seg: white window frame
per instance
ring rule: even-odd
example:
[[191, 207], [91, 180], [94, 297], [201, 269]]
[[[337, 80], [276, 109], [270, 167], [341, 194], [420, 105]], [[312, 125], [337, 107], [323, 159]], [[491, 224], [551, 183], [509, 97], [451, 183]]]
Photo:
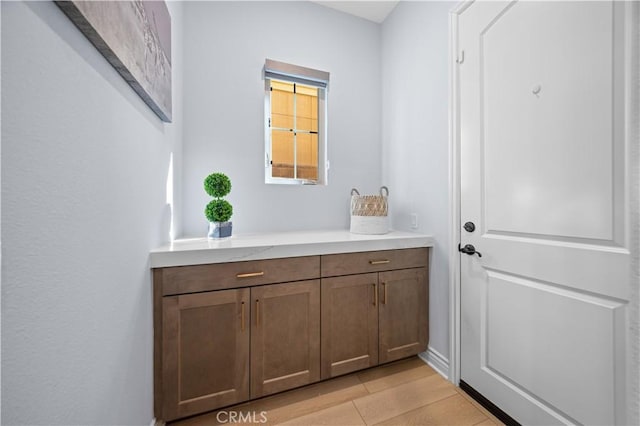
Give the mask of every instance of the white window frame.
[[[321, 71], [267, 59], [265, 63], [264, 73], [265, 87], [265, 100], [264, 104], [265, 112], [264, 124], [265, 134], [265, 183], [272, 184], [315, 185], [327, 185], [329, 164], [327, 153], [327, 97], [329, 78], [329, 73]], [[318, 88], [318, 180], [296, 178], [273, 177], [272, 168], [272, 148], [270, 119], [271, 115], [271, 80], [295, 83]], [[294, 174], [296, 170], [296, 156], [294, 150]]]

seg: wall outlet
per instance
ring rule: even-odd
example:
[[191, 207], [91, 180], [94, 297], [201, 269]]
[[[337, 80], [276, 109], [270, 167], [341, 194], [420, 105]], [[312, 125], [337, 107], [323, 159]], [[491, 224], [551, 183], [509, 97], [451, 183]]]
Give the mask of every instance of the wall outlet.
[[418, 214], [416, 213], [411, 213], [410, 216], [410, 227], [413, 229], [417, 229], [418, 227]]

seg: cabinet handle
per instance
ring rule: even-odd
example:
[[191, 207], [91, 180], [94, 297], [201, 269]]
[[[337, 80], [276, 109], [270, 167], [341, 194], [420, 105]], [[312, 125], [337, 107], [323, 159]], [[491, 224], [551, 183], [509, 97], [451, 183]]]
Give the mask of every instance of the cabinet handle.
[[375, 283], [372, 284], [373, 288], [374, 296], [373, 306], [376, 306], [378, 303], [378, 297], [377, 284]]
[[382, 304], [386, 304], [387, 302], [387, 284], [383, 282], [382, 284], [383, 288], [383, 297]]
[[245, 278], [263, 276], [265, 272], [261, 271], [259, 272], [245, 273], [237, 274], [236, 277], [239, 278]]
[[241, 331], [244, 332], [245, 330], [245, 301], [241, 302]]
[[259, 326], [260, 322], [259, 303], [259, 299], [256, 299], [256, 326]]
[[382, 260], [371, 260], [369, 261], [370, 265], [377, 265], [386, 264], [390, 263], [390, 260], [386, 259]]

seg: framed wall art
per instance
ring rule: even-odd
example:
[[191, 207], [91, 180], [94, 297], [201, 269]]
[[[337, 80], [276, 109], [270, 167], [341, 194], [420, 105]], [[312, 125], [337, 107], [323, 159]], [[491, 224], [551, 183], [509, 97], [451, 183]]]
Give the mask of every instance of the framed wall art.
[[129, 84], [144, 101], [158, 116], [163, 122], [172, 122], [171, 64], [171, 19], [166, 3], [162, 1], [151, 1], [133, 0], [131, 1], [55, 1], [60, 8]]

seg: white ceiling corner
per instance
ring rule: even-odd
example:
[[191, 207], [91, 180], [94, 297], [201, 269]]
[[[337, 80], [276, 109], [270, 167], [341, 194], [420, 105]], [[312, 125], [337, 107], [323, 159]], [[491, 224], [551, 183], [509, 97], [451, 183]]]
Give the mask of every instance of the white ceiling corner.
[[382, 23], [391, 12], [398, 2], [399, 1], [368, 1], [364, 0], [348, 1], [319, 1], [311, 0], [312, 2], [350, 14], [356, 16], [378, 23]]

